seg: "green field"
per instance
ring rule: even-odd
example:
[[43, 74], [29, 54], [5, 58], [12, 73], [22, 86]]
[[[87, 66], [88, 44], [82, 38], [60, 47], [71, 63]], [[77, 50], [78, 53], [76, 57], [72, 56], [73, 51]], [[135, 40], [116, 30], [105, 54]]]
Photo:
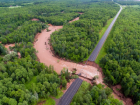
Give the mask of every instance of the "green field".
[[44, 103], [41, 105], [55, 105], [55, 100], [51, 98], [47, 98], [49, 99], [39, 99], [38, 102], [33, 105], [37, 105], [37, 103], [42, 103], [40, 102]]

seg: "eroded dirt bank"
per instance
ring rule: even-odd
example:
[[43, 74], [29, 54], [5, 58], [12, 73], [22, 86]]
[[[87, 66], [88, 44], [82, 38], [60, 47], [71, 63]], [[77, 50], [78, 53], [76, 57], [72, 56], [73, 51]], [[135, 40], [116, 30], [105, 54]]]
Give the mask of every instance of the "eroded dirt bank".
[[[113, 97], [120, 100], [124, 102], [122, 103], [125, 105], [134, 105], [131, 98], [123, 96], [125, 95], [123, 93], [122, 95], [121, 89], [121, 85], [114, 85], [116, 86], [111, 86], [110, 89], [111, 87], [113, 91], [112, 95], [115, 96]], [[103, 79], [104, 77], [104, 73], [103, 75], [102, 69], [99, 65], [94, 62], [90, 61], [87, 61], [86, 64], [92, 66], [96, 67], [100, 72], [100, 75], [98, 76], [102, 76]], [[108, 87], [106, 84], [102, 83], [104, 85], [106, 86], [104, 87]]]
[[68, 22], [70, 23], [74, 21], [79, 20], [79, 17], [76, 18], [71, 21]]
[[[49, 28], [50, 31], [48, 32], [45, 30], [44, 30], [39, 34], [37, 34], [36, 41], [35, 43], [34, 41], [34, 48], [38, 51], [37, 56], [39, 58], [40, 62], [41, 62], [49, 66], [49, 65], [53, 65], [55, 70], [56, 70], [56, 72], [60, 74], [61, 70], [64, 68], [68, 68], [69, 71], [73, 70], [73, 68], [76, 68], [77, 70], [77, 74], [81, 73], [81, 75], [89, 78], [93, 78], [95, 75], [99, 75], [100, 73], [100, 72], [96, 70], [98, 69], [92, 66], [86, 65], [85, 66], [80, 64], [75, 63], [66, 61], [58, 58], [54, 56], [50, 48], [49, 41], [49, 40], [51, 33], [60, 29], [64, 27], [62, 26], [54, 26], [50, 25]], [[97, 79], [97, 83], [103, 83], [102, 78], [99, 77], [99, 79]]]
[[[47, 32], [46, 29], [42, 31], [42, 32], [36, 35], [35, 39], [36, 41], [34, 43], [34, 48], [38, 51], [37, 56], [39, 59], [39, 61], [49, 66], [49, 65], [53, 65], [54, 67], [54, 71], [55, 69], [57, 73], [60, 74], [61, 70], [64, 68], [69, 68], [67, 69], [71, 72], [74, 68], [77, 70], [77, 74], [81, 74], [83, 76], [88, 78], [92, 78], [97, 75], [100, 75], [100, 72], [97, 70], [98, 69], [92, 66], [79, 64], [71, 62], [66, 61], [58, 58], [54, 56], [50, 48], [49, 42], [50, 36], [54, 31], [58, 31], [60, 29], [64, 27], [62, 26], [54, 26], [50, 24], [49, 25], [49, 30], [51, 31]], [[98, 83], [102, 83], [103, 81], [102, 77], [100, 76], [98, 77], [100, 78], [95, 81]], [[79, 17], [76, 18], [69, 22], [70, 23], [74, 21], [79, 20]]]
[[[101, 69], [98, 65], [94, 64], [90, 63], [92, 62], [87, 62], [87, 65], [79, 64], [63, 60], [63, 59], [58, 58], [54, 56], [51, 50], [49, 42], [50, 36], [54, 31], [58, 31], [60, 29], [64, 27], [62, 26], [54, 26], [50, 24], [49, 25], [49, 30], [50, 30], [48, 33], [46, 29], [42, 31], [43, 32], [37, 34], [35, 38], [34, 47], [38, 52], [37, 54], [36, 54], [39, 59], [39, 61], [47, 65], [47, 66], [52, 65], [54, 66], [54, 69], [59, 75], [61, 71], [63, 68], [69, 68], [67, 69], [71, 72], [75, 67], [77, 71], [77, 74], [81, 74], [84, 77], [90, 78], [90, 79], [97, 75], [98, 75], [98, 77], [100, 78], [96, 79], [96, 83], [98, 84], [100, 83], [105, 85], [106, 86], [103, 82], [103, 74]], [[122, 100], [125, 105], [134, 105], [132, 104], [126, 104], [126, 102], [117, 95], [118, 94], [113, 93], [114, 98], [121, 100]], [[77, 18], [69, 22], [70, 24], [73, 21], [79, 20], [79, 17], [77, 17]], [[69, 86], [71, 84], [70, 82]]]

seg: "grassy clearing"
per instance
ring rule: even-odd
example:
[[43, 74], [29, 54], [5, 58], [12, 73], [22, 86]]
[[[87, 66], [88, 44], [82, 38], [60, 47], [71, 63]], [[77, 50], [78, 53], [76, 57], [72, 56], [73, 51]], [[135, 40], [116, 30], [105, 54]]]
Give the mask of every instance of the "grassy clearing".
[[[106, 26], [102, 28], [102, 30], [100, 30], [100, 32], [99, 32], [99, 41], [97, 42], [96, 47], [98, 43], [113, 20], [114, 18], [109, 19], [106, 24]], [[84, 61], [87, 61], [89, 57], [85, 58]], [[103, 49], [100, 50], [101, 53], [101, 50], [103, 51]], [[103, 54], [103, 52], [101, 54]], [[100, 55], [102, 57], [104, 57]], [[91, 52], [92, 53], [93, 51]], [[94, 49], [93, 49], [94, 50]], [[100, 54], [100, 53], [99, 54]], [[91, 55], [91, 54], [90, 54]], [[96, 62], [96, 61], [95, 62]]]
[[95, 63], [99, 64], [99, 62], [106, 54], [104, 45], [105, 47], [105, 44], [104, 44], [101, 49], [95, 61]]
[[47, 99], [47, 100], [45, 104], [42, 105], [55, 105], [55, 101], [51, 98]]
[[37, 76], [34, 76], [30, 82], [26, 82], [25, 85], [27, 89], [28, 89], [32, 88], [32, 84], [37, 82], [36, 79]]
[[112, 18], [108, 20], [106, 26], [102, 28], [102, 29], [99, 33], [99, 40], [100, 40], [109, 26], [113, 20], [115, 18]]
[[[95, 63], [99, 64], [99, 62], [106, 54], [105, 47], [107, 43], [110, 39], [109, 38], [111, 37], [108, 36], [106, 40], [99, 53], [95, 61]], [[112, 20], [113, 20], [113, 19], [112, 18]], [[110, 21], [110, 23], [111, 23], [111, 22]], [[109, 25], [108, 24], [108, 26], [109, 26]], [[105, 32], [105, 31], [104, 30], [104, 32]]]
[[[55, 105], [55, 100], [49, 97], [50, 98], [44, 99], [39, 99], [38, 102], [37, 102], [34, 104], [32, 105], [37, 105], [37, 103], [45, 101], [47, 102], [43, 102], [45, 103], [42, 105]], [[36, 84], [37, 82], [36, 78], [38, 77], [36, 76], [34, 76], [30, 82], [26, 82], [25, 85], [27, 89], [31, 89], [33, 84]], [[61, 98], [63, 95], [63, 91], [59, 89], [58, 91], [58, 95], [54, 97], [57, 99]]]
[[42, 105], [55, 105], [55, 100], [51, 98], [47, 98], [49, 99], [39, 99], [38, 102], [36, 103], [32, 105], [38, 105], [36, 104], [39, 103], [43, 102], [42, 103]]
[[59, 89], [58, 94], [55, 98], [58, 99], [62, 97], [63, 95], [63, 91]]

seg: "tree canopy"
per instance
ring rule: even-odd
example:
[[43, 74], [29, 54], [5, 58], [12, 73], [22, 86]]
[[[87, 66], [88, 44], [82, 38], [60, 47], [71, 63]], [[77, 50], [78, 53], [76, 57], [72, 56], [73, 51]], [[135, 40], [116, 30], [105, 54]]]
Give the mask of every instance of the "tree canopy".
[[139, 97], [140, 91], [140, 86], [139, 88], [140, 78], [140, 46], [139, 48], [140, 40], [140, 18], [139, 13], [140, 15], [140, 8], [133, 8], [127, 7], [129, 8], [124, 9], [118, 18], [109, 36], [105, 45], [105, 50], [107, 54], [100, 60], [100, 65], [103, 69], [103, 71], [106, 76], [105, 78], [106, 82], [108, 82], [114, 85], [120, 83], [122, 87], [122, 90], [125, 95], [125, 96], [129, 96], [133, 98], [133, 100], [135, 103], [139, 101], [140, 101], [140, 95]]

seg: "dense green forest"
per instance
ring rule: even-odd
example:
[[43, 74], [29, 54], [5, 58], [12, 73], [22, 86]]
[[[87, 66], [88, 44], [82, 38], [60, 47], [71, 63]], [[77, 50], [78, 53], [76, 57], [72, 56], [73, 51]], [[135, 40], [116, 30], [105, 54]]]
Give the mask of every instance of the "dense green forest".
[[[14, 8], [14, 12], [13, 9], [5, 8], [0, 8], [0, 14], [1, 12], [0, 19], [1, 19], [0, 24], [0, 41], [6, 43], [5, 39], [8, 40], [7, 38], [10, 36], [13, 37], [12, 35], [16, 32], [24, 30], [27, 35], [29, 30], [30, 32], [30, 25], [34, 25], [33, 24], [32, 22], [25, 22], [31, 20], [33, 18], [38, 18], [43, 22], [48, 23], [46, 22], [56, 25], [62, 25], [67, 22], [80, 15], [79, 14], [74, 12], [78, 11], [77, 12], [81, 10], [77, 9], [81, 7], [76, 7], [77, 4], [74, 4], [75, 9], [72, 8], [72, 5], [70, 8], [69, 4], [64, 4], [66, 3], [60, 4], [62, 3], [57, 3], [57, 5], [52, 4], [42, 3], [43, 4], [38, 4], [25, 7], [18, 8]], [[38, 26], [33, 26], [36, 28], [33, 30], [33, 34], [35, 31], [37, 34], [38, 30], [36, 30]], [[28, 27], [25, 31], [25, 29], [23, 29], [26, 24], [28, 25]], [[9, 41], [9, 43], [13, 43], [18, 41], [14, 40], [13, 41]], [[21, 40], [17, 42], [21, 42], [23, 40]], [[63, 14], [62, 11], [65, 11]], [[34, 35], [29, 35], [32, 36]], [[10, 34], [11, 33], [13, 34]]]
[[129, 5], [127, 6], [132, 5], [140, 5], [140, 1], [123, 1], [113, 0], [116, 2], [122, 5]]
[[0, 43], [0, 55], [5, 55], [7, 52], [5, 47]]
[[138, 102], [137, 105], [139, 105], [140, 103], [140, 45], [140, 14], [140, 8], [133, 8], [127, 7], [127, 8], [123, 10], [115, 24], [109, 36], [105, 45], [105, 50], [107, 54], [100, 60], [100, 65], [103, 69], [103, 71], [106, 77], [105, 76], [105, 81], [110, 83], [114, 85], [117, 84], [121, 84], [122, 88], [122, 92], [126, 95], [124, 96], [129, 96], [133, 98], [134, 103]]
[[34, 21], [25, 21], [27, 22], [23, 23], [22, 27], [19, 26], [17, 30], [15, 30], [11, 33], [10, 33], [5, 36], [4, 36], [1, 38], [0, 39], [1, 40], [3, 44], [10, 43], [25, 42], [33, 42], [34, 40], [34, 36], [35, 38], [36, 33], [41, 32], [41, 30], [46, 28], [46, 25], [42, 23]]
[[53, 3], [51, 4], [64, 3], [69, 4], [70, 3], [74, 4], [77, 3], [81, 3], [86, 2], [84, 3], [91, 2], [96, 2], [105, 1], [103, 2], [109, 1], [113, 1], [111, 0], [85, 0], [87, 1], [83, 0], [75, 0], [77, 1], [73, 0], [58, 0], [60, 1], [56, 0], [0, 0], [0, 7], [4, 7], [17, 6], [26, 6], [35, 4], [46, 3], [48, 4]]
[[[17, 59], [16, 55], [15, 57], [11, 59], [13, 61], [1, 62], [0, 63], [0, 88], [0, 104], [3, 105], [27, 105], [32, 104], [37, 102], [39, 98], [47, 98], [51, 96], [57, 96], [59, 91], [61, 90], [59, 88], [61, 84], [64, 88], [65, 87], [67, 82], [65, 78], [65, 75], [63, 75], [63, 79], [59, 78], [58, 74], [53, 70], [53, 66], [50, 66], [48, 67], [43, 64], [38, 62], [39, 61], [34, 60], [29, 56], [21, 59]], [[30, 82], [30, 81], [35, 81], [31, 83]]]
[[92, 86], [88, 83], [87, 82], [83, 82], [78, 91], [75, 95], [70, 105], [123, 105], [123, 103], [121, 102], [119, 102], [119, 100], [113, 98], [113, 96], [111, 96], [112, 91], [111, 89], [107, 87], [108, 88], [104, 88], [104, 85], [100, 84]]
[[[85, 5], [84, 4], [82, 8], [80, 4], [81, 10], [85, 8], [87, 8], [86, 9], [80, 12], [83, 12], [83, 14], [79, 16], [80, 20], [69, 24], [64, 24], [64, 28], [59, 31], [55, 32], [51, 35], [51, 43], [56, 54], [60, 56], [60, 57], [64, 57], [67, 59], [69, 59], [77, 62], [85, 60], [91, 53], [95, 47], [99, 39], [99, 33], [102, 28], [103, 27], [105, 26], [108, 20], [108, 19], [113, 18], [119, 9], [119, 6], [114, 3], [109, 2], [107, 3], [96, 3]], [[76, 12], [76, 9], [75, 10]]]
[[[0, 9], [0, 53], [0, 105], [32, 105], [37, 103], [41, 99], [46, 99], [51, 96], [55, 97], [59, 95], [60, 87], [65, 88], [67, 83], [72, 78], [77, 78], [77, 76], [71, 76], [67, 69], [62, 70], [60, 75], [57, 74], [51, 65], [49, 67], [43, 64], [38, 61], [36, 55], [37, 51], [33, 47], [33, 43], [35, 35], [43, 29], [47, 27], [46, 25], [49, 23], [56, 25], [64, 25], [64, 29], [58, 32], [53, 33], [62, 33], [67, 34], [71, 37], [67, 38], [69, 42], [81, 39], [83, 40], [78, 43], [82, 45], [80, 51], [84, 51], [85, 47], [89, 46], [86, 53], [82, 53], [83, 59], [88, 55], [92, 48], [94, 44], [93, 49], [99, 38], [98, 34], [102, 27], [105, 26], [107, 20], [113, 17], [119, 9], [117, 5], [111, 2], [107, 2], [103, 3], [97, 1], [101, 0], [68, 0], [70, 1], [62, 0], [59, 1], [55, 0], [39, 0], [41, 1], [35, 0], [4, 0], [0, 0], [1, 3], [5, 3], [6, 6]], [[114, 99], [109, 97], [110, 90], [106, 91], [104, 90], [102, 86], [98, 85], [97, 88], [98, 92], [104, 96], [95, 97], [91, 95], [93, 100], [96, 100], [91, 102], [96, 103], [95, 101], [99, 100], [103, 101], [105, 99], [112, 103]], [[4, 46], [4, 44], [15, 43], [15, 47], [10, 47], [11, 52], [9, 54], [7, 50]], [[80, 16], [80, 20], [71, 24], [68, 23], [68, 22], [78, 16]], [[14, 5], [18, 5], [19, 2], [23, 6], [19, 8], [7, 8], [7, 6]], [[30, 21], [34, 18], [38, 18], [40, 21]], [[29, 2], [33, 2], [32, 5], [23, 5]], [[89, 90], [92, 94], [96, 89]], [[19, 52], [21, 56], [19, 60], [18, 53]], [[71, 36], [70, 33], [73, 35], [77, 34], [77, 36]], [[85, 13], [81, 15], [77, 12]], [[69, 44], [73, 47], [73, 42]], [[121, 103], [116, 100], [115, 103]], [[62, 38], [63, 41], [66, 37]], [[9, 3], [15, 3], [13, 4], [7, 4]], [[87, 42], [83, 41], [87, 39]], [[79, 58], [75, 60], [79, 61]], [[102, 90], [105, 92], [102, 93]], [[110, 1], [112, 0], [105, 0]]]

